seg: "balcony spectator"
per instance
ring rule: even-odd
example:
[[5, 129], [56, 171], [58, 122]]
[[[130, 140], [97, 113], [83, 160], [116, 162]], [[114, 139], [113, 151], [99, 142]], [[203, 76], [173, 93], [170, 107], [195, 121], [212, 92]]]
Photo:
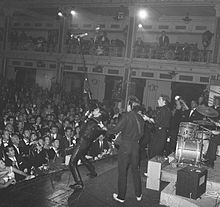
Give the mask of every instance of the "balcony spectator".
[[167, 48], [169, 45], [169, 37], [167, 36], [165, 31], [163, 31], [162, 30], [161, 35], [159, 38], [159, 47], [162, 48]]
[[142, 39], [140, 38], [142, 37], [138, 37], [135, 43], [135, 57], [139, 58], [143, 56], [142, 54], [144, 53], [145, 48], [144, 47], [144, 43]]

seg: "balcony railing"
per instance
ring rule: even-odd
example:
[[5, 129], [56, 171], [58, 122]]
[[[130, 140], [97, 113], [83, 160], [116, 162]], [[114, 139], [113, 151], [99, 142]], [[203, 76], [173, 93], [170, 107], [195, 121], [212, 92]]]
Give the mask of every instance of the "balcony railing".
[[[145, 43], [141, 45], [136, 45], [134, 48], [134, 58], [154, 59], [167, 60], [183, 61], [194, 62], [204, 62], [208, 63], [212, 62], [212, 50], [204, 50], [198, 49], [195, 45], [185, 44], [171, 44], [167, 47], [163, 48], [159, 47], [157, 43]], [[112, 44], [108, 45], [100, 45], [90, 44], [87, 42], [86, 44], [82, 44], [82, 48], [80, 50], [80, 46], [76, 44], [65, 44], [63, 48], [63, 53], [70, 54], [79, 54], [82, 52], [86, 55], [104, 56], [121, 57], [125, 56], [125, 47]], [[24, 42], [9, 42], [8, 46], [10, 50], [17, 51], [27, 51], [47, 53], [54, 53], [58, 52], [58, 44], [54, 44], [46, 42], [36, 42], [36, 43], [29, 41]]]
[[138, 45], [135, 46], [134, 57], [137, 58], [159, 59], [168, 60], [184, 61], [197, 62], [206, 62], [210, 63], [211, 61], [212, 50], [204, 50], [198, 49], [196, 45], [192, 44], [178, 44], [180, 43], [171, 44], [167, 47], [159, 47], [157, 43], [149, 44], [146, 43]]

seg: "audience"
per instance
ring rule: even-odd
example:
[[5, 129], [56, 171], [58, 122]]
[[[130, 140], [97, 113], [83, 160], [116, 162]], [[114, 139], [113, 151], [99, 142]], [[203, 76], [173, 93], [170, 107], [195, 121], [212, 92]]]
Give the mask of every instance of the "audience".
[[[26, 83], [22, 86], [18, 86], [12, 81], [0, 80], [0, 103], [1, 107], [0, 116], [0, 158], [9, 169], [16, 169], [19, 175], [13, 177], [5, 182], [1, 179], [1, 168], [0, 171], [0, 188], [3, 188], [21, 181], [27, 177], [27, 174], [37, 176], [41, 175], [41, 173], [52, 169], [54, 170], [61, 169], [65, 166], [65, 156], [72, 153], [71, 152], [78, 140], [81, 128], [81, 124], [84, 120], [84, 115], [87, 110], [85, 101], [76, 94], [66, 94], [62, 89], [55, 85], [50, 89], [52, 90], [43, 89], [36, 85], [31, 86]], [[103, 142], [103, 149], [96, 152], [92, 159], [100, 159], [104, 157], [103, 155], [112, 155], [112, 144], [111, 139], [107, 141], [101, 137], [99, 141]]]

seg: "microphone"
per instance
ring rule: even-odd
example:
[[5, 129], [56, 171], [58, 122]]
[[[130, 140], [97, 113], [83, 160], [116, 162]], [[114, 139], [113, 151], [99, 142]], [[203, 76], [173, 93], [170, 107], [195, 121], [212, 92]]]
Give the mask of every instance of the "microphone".
[[71, 38], [73, 38], [73, 37], [77, 39], [82, 38], [88, 35], [88, 33], [82, 33], [84, 34], [79, 34], [75, 35], [71, 34]]

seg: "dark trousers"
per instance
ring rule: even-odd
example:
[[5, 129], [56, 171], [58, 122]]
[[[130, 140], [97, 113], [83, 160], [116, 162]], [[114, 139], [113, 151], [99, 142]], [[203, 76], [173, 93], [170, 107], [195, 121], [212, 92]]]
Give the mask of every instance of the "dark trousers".
[[74, 180], [77, 184], [81, 184], [82, 186], [83, 182], [79, 172], [78, 165], [78, 161], [81, 160], [83, 165], [85, 165], [88, 170], [92, 176], [93, 175], [96, 174], [95, 169], [95, 168], [89, 160], [85, 158], [85, 156], [87, 153], [89, 149], [89, 144], [84, 140], [77, 144], [72, 153], [72, 155], [70, 159], [69, 166], [71, 172]]
[[141, 180], [139, 164], [139, 144], [134, 142], [121, 141], [120, 146], [118, 154], [118, 198], [122, 199], [126, 199], [125, 198], [127, 187], [127, 180], [129, 165], [131, 166], [132, 175], [133, 179], [135, 194], [138, 198], [142, 193], [141, 184]]
[[218, 145], [220, 145], [220, 135], [219, 135], [212, 137], [210, 140], [208, 148], [206, 155], [207, 159], [211, 161], [212, 163], [215, 159], [216, 161], [216, 153]]
[[171, 129], [170, 132], [170, 147], [169, 152], [171, 153], [175, 151], [176, 149], [177, 139], [178, 133], [178, 129]]
[[159, 129], [156, 129], [155, 131], [152, 135], [151, 143], [150, 148], [150, 154], [149, 159], [153, 158], [153, 157], [158, 155], [159, 156], [163, 156], [165, 146], [167, 137], [167, 130], [163, 128]]

